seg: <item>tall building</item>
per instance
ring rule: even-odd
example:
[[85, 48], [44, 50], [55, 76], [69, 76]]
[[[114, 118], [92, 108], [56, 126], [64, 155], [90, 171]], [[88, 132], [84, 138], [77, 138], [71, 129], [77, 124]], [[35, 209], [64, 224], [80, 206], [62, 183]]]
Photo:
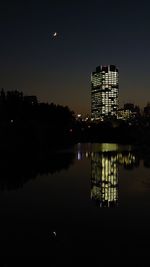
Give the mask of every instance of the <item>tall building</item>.
[[95, 72], [92, 72], [91, 77], [91, 116], [92, 120], [102, 120], [106, 117], [111, 116], [117, 116], [118, 104], [118, 92], [119, 88], [118, 81], [118, 70], [116, 66], [112, 65], [107, 65], [109, 66], [99, 66], [97, 67]]

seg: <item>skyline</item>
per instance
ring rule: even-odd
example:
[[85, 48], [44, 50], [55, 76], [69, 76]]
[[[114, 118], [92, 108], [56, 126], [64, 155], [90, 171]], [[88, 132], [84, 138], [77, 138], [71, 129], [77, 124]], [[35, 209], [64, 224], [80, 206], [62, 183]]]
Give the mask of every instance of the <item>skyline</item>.
[[[149, 51], [150, 39], [149, 29], [150, 25], [149, 10], [150, 4], [143, 0], [142, 5], [134, 1], [121, 3], [110, 1], [105, 2], [96, 1], [81, 1], [72, 2], [66, 1], [53, 1], [49, 4], [48, 1], [32, 1], [28, 3], [16, 1], [14, 4], [9, 1], [0, 4], [0, 32], [1, 36], [0, 51], [1, 62], [0, 63], [0, 87], [6, 90], [13, 90], [17, 89], [28, 95], [37, 95], [39, 102], [45, 102], [66, 105], [77, 113], [90, 113], [90, 77], [96, 66], [101, 65], [116, 65], [119, 70], [119, 104], [120, 108], [125, 102], [131, 102], [138, 105], [142, 108], [150, 101], [150, 92], [149, 67], [150, 55]], [[58, 37], [55, 41], [50, 37], [54, 32], [58, 32]]]

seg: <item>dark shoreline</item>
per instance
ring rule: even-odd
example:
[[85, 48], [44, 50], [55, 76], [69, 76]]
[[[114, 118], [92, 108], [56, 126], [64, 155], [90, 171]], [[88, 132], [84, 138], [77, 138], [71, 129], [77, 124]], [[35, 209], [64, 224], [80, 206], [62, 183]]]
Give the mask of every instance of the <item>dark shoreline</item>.
[[88, 128], [80, 128], [72, 127], [71, 129], [53, 128], [47, 125], [41, 125], [36, 123], [16, 124], [11, 125], [11, 124], [0, 125], [0, 150], [8, 150], [13, 149], [20, 150], [37, 151], [41, 150], [54, 151], [60, 148], [65, 148], [78, 143], [106, 143], [127, 144], [132, 145], [135, 147], [142, 147], [146, 148], [150, 147], [150, 128], [128, 127], [119, 127], [115, 128], [111, 127], [96, 126]]

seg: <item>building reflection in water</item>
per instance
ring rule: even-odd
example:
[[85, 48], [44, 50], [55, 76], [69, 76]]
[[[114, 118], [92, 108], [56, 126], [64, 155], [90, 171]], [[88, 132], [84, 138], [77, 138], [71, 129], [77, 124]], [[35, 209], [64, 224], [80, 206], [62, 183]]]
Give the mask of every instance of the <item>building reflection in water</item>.
[[107, 153], [94, 153], [94, 154], [91, 159], [91, 199], [95, 201], [98, 206], [102, 207], [106, 207], [117, 206], [118, 200], [118, 174], [117, 155], [115, 154], [109, 153], [105, 152]]
[[118, 204], [118, 181], [119, 165], [121, 165], [125, 167], [126, 168], [133, 168], [134, 165], [137, 165], [137, 162], [135, 156], [130, 152], [123, 153], [119, 152], [115, 151], [117, 152], [110, 152], [94, 153], [91, 157], [91, 199], [95, 201], [98, 206], [103, 207], [116, 207]]
[[126, 148], [126, 151], [124, 151], [116, 144], [99, 144], [98, 151], [100, 152], [93, 152], [93, 149], [86, 151], [86, 149], [81, 149], [80, 146], [78, 147], [77, 158], [79, 160], [86, 158], [91, 158], [91, 198], [98, 206], [103, 207], [114, 207], [118, 206], [118, 181], [119, 169], [119, 165], [123, 166], [124, 168], [131, 169], [135, 166], [139, 166], [139, 160], [135, 156], [130, 150], [130, 147]]

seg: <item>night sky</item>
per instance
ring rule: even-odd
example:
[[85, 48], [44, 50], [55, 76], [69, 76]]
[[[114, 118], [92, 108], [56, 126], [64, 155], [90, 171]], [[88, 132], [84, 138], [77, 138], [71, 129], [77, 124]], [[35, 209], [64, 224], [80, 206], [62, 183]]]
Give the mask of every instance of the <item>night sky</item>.
[[[0, 2], [0, 87], [9, 90], [13, 90], [17, 89], [27, 95], [37, 95], [40, 102], [53, 102], [56, 104], [68, 105], [71, 109], [78, 113], [90, 113], [90, 74], [99, 65], [113, 64], [118, 66], [119, 70], [119, 101], [121, 106], [126, 102], [132, 102], [141, 106], [145, 106], [150, 99], [150, 10], [150, 5], [149, 1], [117, 1], [110, 0], [104, 1], [97, 0], [89, 1], [67, 1], [63, 0], [57, 1], [9, 1], [5, 0]], [[51, 37], [56, 30], [59, 34], [55, 41]]]

